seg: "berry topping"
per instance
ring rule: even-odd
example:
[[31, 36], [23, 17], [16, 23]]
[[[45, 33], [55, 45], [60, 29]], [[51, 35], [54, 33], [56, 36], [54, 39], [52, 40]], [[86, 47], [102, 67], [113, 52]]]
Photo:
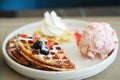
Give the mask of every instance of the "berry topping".
[[48, 55], [49, 53], [49, 51], [48, 47], [46, 47], [43, 43], [43, 41], [38, 41], [34, 43], [33, 46], [34, 49], [39, 49], [41, 54]]
[[74, 34], [76, 41], [77, 46], [79, 46], [79, 43], [81, 39], [81, 33], [80, 35], [79, 31], [76, 31]]
[[52, 40], [48, 40], [48, 45], [54, 45], [55, 42]]
[[49, 53], [49, 49], [48, 48], [44, 46], [44, 48], [42, 45], [42, 50], [41, 48], [40, 53], [44, 55], [48, 55]]
[[53, 49], [52, 48], [55, 42], [52, 40], [48, 40], [47, 46], [48, 44], [49, 49]]
[[39, 40], [40, 38], [40, 36], [38, 35], [34, 35], [34, 37], [33, 41], [35, 42]]
[[40, 48], [40, 53], [46, 55], [50, 54], [49, 53], [49, 51], [48, 47], [46, 47], [43, 43], [41, 50]]
[[40, 49], [41, 50], [43, 43], [42, 41], [38, 41], [34, 43], [33, 46], [34, 49]]
[[27, 38], [29, 36], [26, 34], [21, 34], [19, 35], [23, 38]]
[[64, 55], [65, 54], [54, 54], [56, 55], [52, 58], [57, 59], [62, 59]]

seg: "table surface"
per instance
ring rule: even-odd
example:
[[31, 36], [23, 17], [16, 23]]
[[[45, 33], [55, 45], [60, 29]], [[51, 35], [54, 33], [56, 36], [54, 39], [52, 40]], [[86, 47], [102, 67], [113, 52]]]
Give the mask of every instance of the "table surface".
[[[43, 18], [30, 17], [32, 18], [0, 18], [0, 80], [32, 80], [28, 78], [25, 78], [27, 77], [21, 75], [10, 68], [6, 63], [2, 55], [2, 44], [7, 35], [16, 29], [26, 24], [37, 21], [39, 21]], [[101, 73], [89, 78], [83, 80], [119, 80], [120, 78], [120, 61], [119, 63], [120, 59], [120, 53], [119, 55], [120, 50], [118, 48], [118, 54], [115, 60], [105, 71], [101, 72]], [[76, 19], [81, 20], [95, 22], [95, 21], [99, 22], [97, 21], [102, 22], [106, 22], [110, 23], [117, 33], [117, 35], [120, 41], [120, 16], [117, 17], [67, 17], [70, 19]]]

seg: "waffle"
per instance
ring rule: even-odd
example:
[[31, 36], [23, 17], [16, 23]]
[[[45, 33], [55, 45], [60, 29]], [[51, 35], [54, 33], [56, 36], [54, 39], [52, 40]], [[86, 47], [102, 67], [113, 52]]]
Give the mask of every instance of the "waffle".
[[[39, 40], [35, 41], [34, 38], [28, 37], [25, 38], [20, 36], [16, 36], [18, 37], [12, 38], [13, 39], [9, 40], [7, 50], [9, 55], [18, 62], [22, 64], [29, 65], [29, 64], [33, 65], [31, 66], [35, 68], [42, 69], [52, 71], [64, 71], [71, 70], [75, 69], [75, 65], [71, 62], [64, 52], [65, 51], [61, 48], [60, 44], [52, 40], [44, 40], [43, 38], [39, 38]], [[32, 46], [38, 41], [42, 41], [45, 47], [47, 47], [49, 51], [48, 54], [41, 54], [40, 49], [36, 49]], [[16, 48], [14, 49], [16, 50], [11, 51], [12, 47], [9, 47], [10, 43], [12, 43], [16, 46], [18, 47]], [[50, 42], [52, 41], [52, 46]], [[14, 54], [18, 56], [17, 57], [15, 56], [14, 55]], [[24, 59], [23, 61], [20, 59]], [[16, 41], [15, 43], [13, 42]], [[19, 56], [20, 54], [20, 58]], [[16, 51], [17, 50], [17, 53]]]
[[7, 50], [7, 51], [10, 56], [11, 57], [16, 61], [21, 64], [25, 65], [29, 65], [30, 62], [22, 55], [21, 56], [20, 49], [17, 44], [17, 40], [18, 36], [15, 36], [15, 37], [9, 40], [7, 44], [7, 48], [6, 46]]

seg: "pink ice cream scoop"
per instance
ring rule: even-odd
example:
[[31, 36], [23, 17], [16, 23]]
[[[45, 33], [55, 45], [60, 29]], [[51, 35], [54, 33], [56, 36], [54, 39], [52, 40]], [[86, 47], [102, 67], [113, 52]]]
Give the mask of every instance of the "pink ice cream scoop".
[[105, 59], [106, 58], [112, 53], [116, 46], [117, 43], [118, 45], [118, 39], [116, 33], [111, 27], [108, 23], [102, 23], [94, 22], [90, 24], [82, 31], [81, 35], [81, 39], [80, 39], [78, 47], [80, 48], [80, 52], [84, 55], [90, 58], [93, 58], [98, 57], [102, 59]]

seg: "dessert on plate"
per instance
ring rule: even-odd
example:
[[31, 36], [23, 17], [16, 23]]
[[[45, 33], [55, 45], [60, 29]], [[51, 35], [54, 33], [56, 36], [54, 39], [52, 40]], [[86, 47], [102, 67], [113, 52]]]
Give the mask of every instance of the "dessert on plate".
[[106, 23], [100, 22], [102, 23], [96, 22], [92, 22], [94, 23], [91, 23], [86, 27], [85, 28], [82, 32], [82, 33], [75, 32], [77, 33], [75, 33], [77, 40], [77, 44], [80, 50], [81, 54], [82, 54], [88, 57], [94, 59], [92, 58], [99, 57], [100, 59], [104, 59], [106, 58], [113, 52], [115, 48], [117, 43], [118, 43], [118, 39], [116, 33], [108, 23]]
[[[18, 34], [12, 38], [8, 41], [6, 49], [10, 57], [14, 59], [17, 62], [23, 65], [30, 67], [52, 71], [61, 71], [74, 70], [75, 68], [75, 64], [73, 64], [71, 60], [68, 57], [64, 50], [61, 46], [60, 43], [66, 43], [72, 41], [72, 43], [67, 44], [66, 44], [68, 48], [69, 46], [69, 44], [72, 44], [74, 47], [76, 47], [76, 45], [74, 46], [74, 40], [76, 38], [77, 45], [80, 51], [80, 53], [89, 58], [93, 58], [92, 59], [97, 57], [101, 59], [104, 59], [108, 57], [114, 50], [118, 41], [117, 36], [115, 32], [108, 23], [102, 23], [94, 22], [90, 24], [80, 33], [79, 31], [75, 32], [75, 38], [74, 38], [73, 33], [68, 29], [67, 29], [65, 25], [62, 21], [60, 17], [59, 18], [53, 10], [51, 13], [46, 12], [44, 15], [44, 20], [42, 21], [41, 22], [39, 29], [38, 29], [31, 34], [34, 36], [30, 36], [27, 34]], [[71, 51], [73, 49], [72, 47]]]
[[42, 26], [40, 26], [40, 28], [35, 31], [34, 34], [36, 35], [37, 34], [44, 38], [48, 39], [52, 39], [51, 38], [56, 41], [61, 43], [68, 42], [72, 41], [73, 37], [73, 33], [68, 29], [67, 29], [65, 24], [63, 22], [60, 17], [58, 17], [56, 13], [53, 11], [51, 13], [47, 12], [45, 12], [44, 16], [44, 20], [42, 22]]
[[37, 35], [31, 36], [26, 35], [28, 34], [19, 34], [9, 40], [7, 44], [7, 51], [10, 56], [11, 57], [16, 61], [21, 64], [28, 66], [29, 66], [40, 69], [56, 71], [64, 71], [71, 70], [75, 69], [75, 65], [71, 62], [67, 56], [59, 43], [53, 40], [49, 39], [48, 40], [41, 37]]

